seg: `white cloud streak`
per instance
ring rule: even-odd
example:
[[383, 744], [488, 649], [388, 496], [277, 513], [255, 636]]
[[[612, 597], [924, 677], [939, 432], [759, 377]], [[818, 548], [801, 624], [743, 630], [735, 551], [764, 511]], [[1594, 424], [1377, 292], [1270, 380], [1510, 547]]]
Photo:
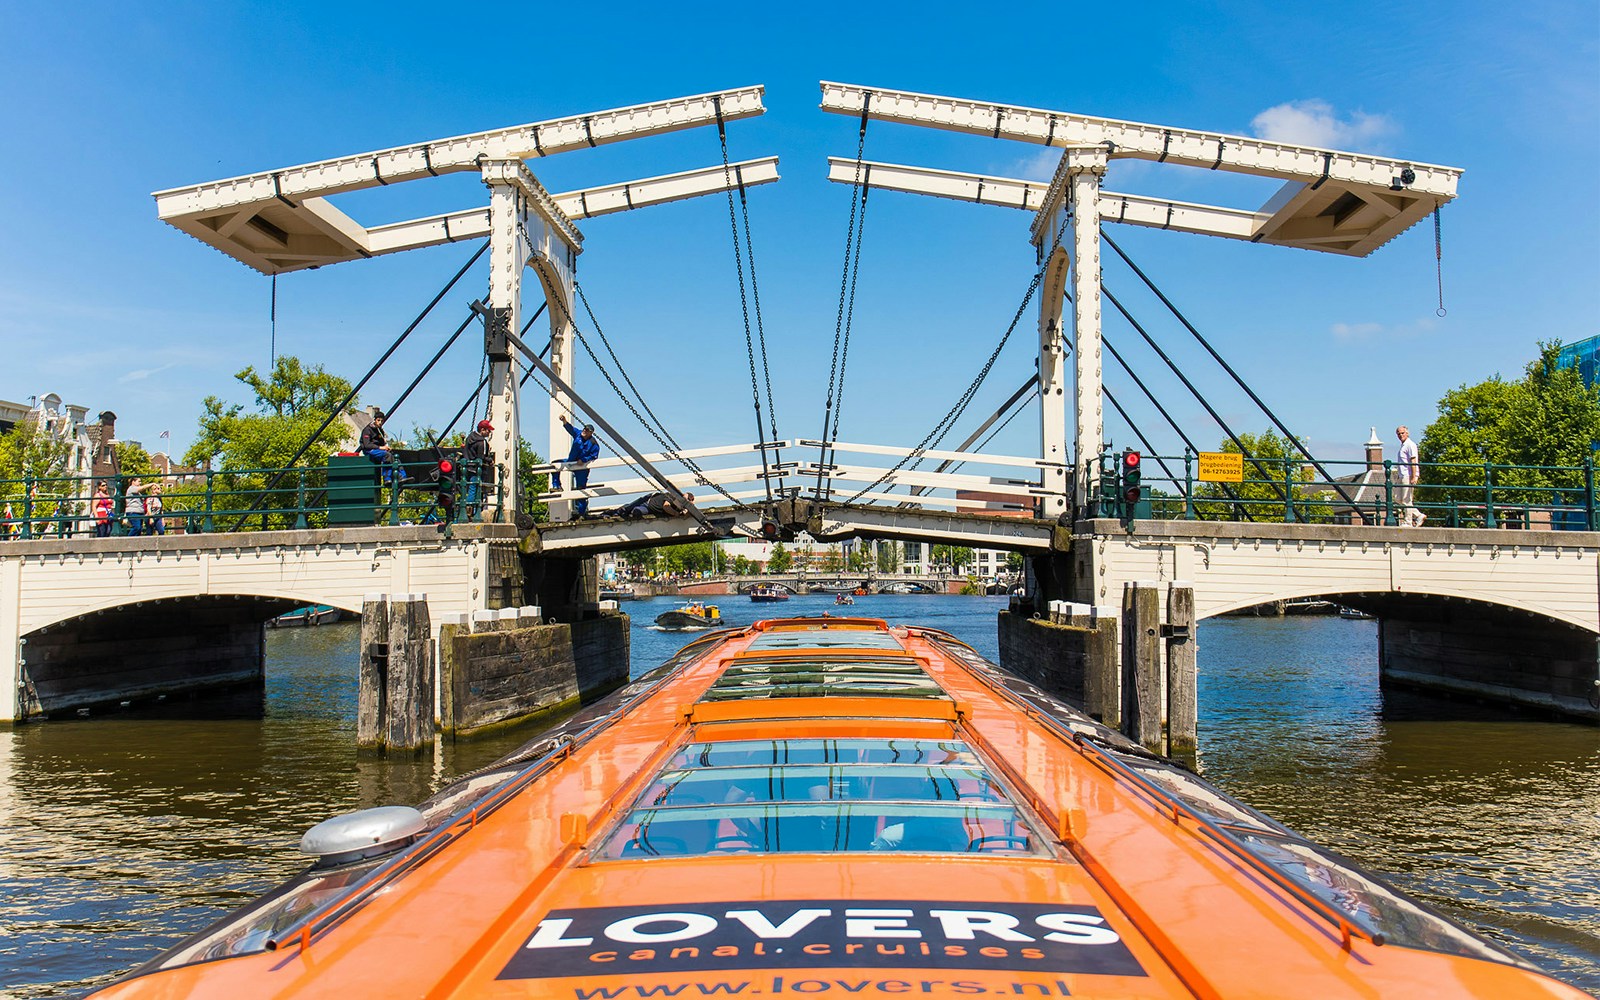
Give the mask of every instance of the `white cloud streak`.
[[1335, 149], [1356, 149], [1380, 143], [1397, 130], [1394, 124], [1388, 117], [1356, 111], [1341, 119], [1329, 103], [1318, 98], [1284, 103], [1263, 110], [1251, 120], [1256, 136], [1273, 141]]

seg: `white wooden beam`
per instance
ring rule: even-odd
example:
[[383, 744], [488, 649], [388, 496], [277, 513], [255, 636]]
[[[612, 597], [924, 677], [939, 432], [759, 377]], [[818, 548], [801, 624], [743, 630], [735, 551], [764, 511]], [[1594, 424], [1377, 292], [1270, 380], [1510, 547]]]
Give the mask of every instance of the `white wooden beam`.
[[[1048, 467], [1055, 464], [1041, 458], [1008, 456], [933, 449], [924, 449], [919, 457], [975, 464], [986, 464], [1030, 468]], [[841, 442], [828, 443], [829, 451], [902, 457], [910, 456], [915, 449], [904, 447], [886, 446]], [[822, 442], [808, 439], [799, 439], [794, 444], [800, 448], [822, 448]]]
[[155, 192], [158, 216], [165, 220], [213, 212], [236, 206], [277, 201], [294, 206], [307, 197], [380, 186], [439, 174], [477, 170], [479, 159], [522, 160], [716, 123], [719, 111], [724, 122], [763, 114], [762, 87], [754, 86], [572, 116], [390, 148]]
[[622, 183], [584, 189], [554, 196], [558, 206], [571, 217], [584, 219], [721, 192], [741, 186], [748, 187], [779, 181], [777, 156], [730, 163], [726, 170], [720, 165]]
[[865, 106], [869, 118], [1052, 146], [1106, 145], [1109, 158], [1138, 158], [1307, 182], [1330, 180], [1383, 188], [1398, 182], [1406, 169], [1415, 176], [1403, 189], [1445, 201], [1455, 197], [1460, 168], [1271, 141], [1245, 136], [1110, 119], [1073, 113], [823, 81], [822, 110], [858, 117]]

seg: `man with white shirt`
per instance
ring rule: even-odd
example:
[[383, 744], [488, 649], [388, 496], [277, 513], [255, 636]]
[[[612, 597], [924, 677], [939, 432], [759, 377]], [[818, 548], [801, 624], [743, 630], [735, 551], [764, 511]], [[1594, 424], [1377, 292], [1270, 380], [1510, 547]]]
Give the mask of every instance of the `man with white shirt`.
[[1410, 439], [1408, 427], [1401, 425], [1395, 431], [1400, 442], [1395, 469], [1394, 502], [1401, 512], [1398, 522], [1403, 526], [1422, 526], [1427, 517], [1414, 504], [1414, 489], [1420, 479], [1418, 449], [1416, 443]]

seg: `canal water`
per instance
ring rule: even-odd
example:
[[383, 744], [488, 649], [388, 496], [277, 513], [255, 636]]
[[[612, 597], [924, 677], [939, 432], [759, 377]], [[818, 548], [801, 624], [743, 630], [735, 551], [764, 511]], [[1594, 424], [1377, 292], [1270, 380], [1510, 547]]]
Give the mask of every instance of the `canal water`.
[[[0, 997], [81, 997], [305, 866], [293, 848], [304, 829], [333, 814], [367, 806], [418, 801], [459, 773], [487, 762], [533, 735], [534, 729], [437, 749], [413, 761], [360, 760], [353, 754], [357, 626], [348, 624], [269, 632], [267, 712], [263, 719], [204, 722], [114, 718], [19, 726], [0, 737]], [[1600, 991], [1600, 729], [1524, 718], [1378, 691], [1375, 622], [1324, 617], [1215, 619], [1200, 625], [1200, 761], [1205, 774], [1220, 786], [1588, 991]], [[884, 595], [858, 599], [851, 612], [946, 629], [995, 659], [995, 616], [1006, 598]], [[629, 603], [635, 670], [658, 664], [691, 637], [653, 628], [653, 617], [678, 602], [656, 599]], [[831, 597], [809, 596], [770, 606], [728, 597], [721, 604], [727, 622], [834, 610]]]

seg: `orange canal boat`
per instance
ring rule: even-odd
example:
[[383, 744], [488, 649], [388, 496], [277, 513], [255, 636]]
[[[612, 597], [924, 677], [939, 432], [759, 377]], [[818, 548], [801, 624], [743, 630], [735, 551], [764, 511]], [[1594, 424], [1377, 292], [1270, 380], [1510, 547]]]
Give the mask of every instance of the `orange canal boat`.
[[402, 997], [575, 998], [742, 996], [1025, 996], [1119, 998], [1585, 997], [1178, 768], [1146, 753], [940, 632], [857, 618], [772, 620], [704, 637], [594, 711], [419, 806], [367, 810], [314, 827], [301, 846], [321, 857], [305, 874], [95, 994], [102, 998]]

